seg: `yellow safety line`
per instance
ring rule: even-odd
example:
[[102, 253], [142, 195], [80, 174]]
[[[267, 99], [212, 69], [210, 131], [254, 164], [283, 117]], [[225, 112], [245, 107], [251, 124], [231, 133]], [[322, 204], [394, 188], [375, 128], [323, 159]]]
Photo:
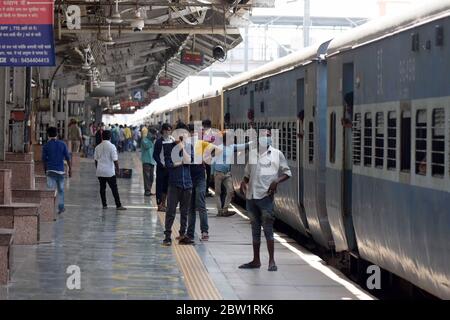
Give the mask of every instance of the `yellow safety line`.
[[[172, 246], [178, 264], [184, 276], [187, 290], [190, 296], [193, 300], [221, 300], [222, 298], [218, 290], [214, 284], [209, 274], [193, 246], [187, 245], [180, 245], [174, 240]], [[180, 226], [176, 220], [172, 228], [172, 233], [175, 238], [179, 235], [178, 231]], [[165, 215], [163, 212], [157, 212], [162, 225], [164, 225]]]

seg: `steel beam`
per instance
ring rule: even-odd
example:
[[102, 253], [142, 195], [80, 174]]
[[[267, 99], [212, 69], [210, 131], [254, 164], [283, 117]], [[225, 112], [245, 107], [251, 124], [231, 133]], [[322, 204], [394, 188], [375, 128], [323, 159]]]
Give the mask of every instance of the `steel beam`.
[[[191, 26], [184, 27], [176, 26], [165, 26], [163, 27], [146, 27], [141, 32], [136, 32], [131, 29], [122, 29], [120, 34], [136, 34], [134, 35], [143, 34], [207, 34], [217, 34], [221, 35], [226, 34], [240, 34], [239, 29], [237, 28], [227, 28], [225, 32], [224, 28], [208, 26], [193, 27]], [[86, 27], [80, 30], [73, 30], [65, 29], [61, 30], [61, 34], [89, 34], [94, 33], [99, 31], [97, 27]], [[111, 31], [118, 31], [118, 28], [111, 28]]]

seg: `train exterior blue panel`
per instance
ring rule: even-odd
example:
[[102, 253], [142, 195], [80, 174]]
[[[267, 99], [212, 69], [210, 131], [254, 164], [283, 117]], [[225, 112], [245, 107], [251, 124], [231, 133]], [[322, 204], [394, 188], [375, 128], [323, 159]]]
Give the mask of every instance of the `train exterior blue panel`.
[[[354, 50], [348, 54], [355, 55], [355, 79], [359, 84], [355, 93], [355, 104], [370, 104], [404, 100], [414, 100], [442, 96], [450, 96], [450, 89], [448, 75], [450, 68], [450, 48], [448, 35], [450, 31], [450, 18], [445, 18], [413, 29]], [[443, 26], [445, 36], [443, 47], [438, 47], [435, 42], [437, 26]], [[412, 51], [412, 36], [415, 32], [419, 36], [420, 46], [419, 51]], [[430, 48], [426, 48], [428, 40]]]
[[[327, 219], [325, 200], [325, 154], [326, 132], [326, 65], [314, 62], [264, 79], [260, 79], [224, 93], [225, 113], [229, 113], [231, 126], [241, 126], [249, 121], [247, 114], [248, 109], [254, 109], [254, 121], [256, 125], [267, 123], [280, 130], [282, 142], [280, 144], [282, 150], [295, 173], [285, 186], [289, 187], [289, 195], [278, 192], [277, 208], [280, 219], [291, 224], [295, 228], [306, 234], [306, 225], [311, 219], [311, 226], [308, 231], [316, 241], [324, 247], [328, 247], [332, 239]], [[295, 123], [297, 112], [304, 109], [305, 113], [305, 122], [314, 122], [314, 146], [315, 160], [311, 163], [307, 162], [306, 152], [307, 142], [303, 142], [304, 148], [302, 153], [296, 150], [296, 158], [293, 157], [294, 142], [297, 146], [295, 134], [291, 131], [283, 136], [282, 131], [283, 126], [291, 126]], [[303, 199], [299, 199], [299, 167], [318, 172], [311, 175], [303, 174], [303, 183], [305, 187], [302, 194]], [[298, 97], [299, 83], [304, 83], [304, 101], [299, 105]], [[266, 92], [260, 90], [256, 91], [255, 85], [269, 81], [269, 88]], [[299, 201], [303, 201], [305, 211], [304, 213]], [[299, 155], [303, 155], [302, 160], [298, 161]], [[318, 77], [318, 64], [321, 68]], [[260, 106], [264, 101], [264, 109]]]
[[450, 299], [450, 276], [449, 272], [450, 260], [450, 234], [448, 230], [450, 223], [450, 216], [448, 208], [450, 201], [450, 193], [423, 188], [360, 175], [354, 175], [353, 219], [358, 243], [359, 252], [362, 257], [416, 284], [420, 287], [443, 298]]
[[338, 252], [348, 250], [348, 243], [346, 234], [345, 223], [342, 214], [342, 204], [343, 186], [342, 181], [343, 171], [330, 168], [327, 168], [326, 180], [327, 182], [326, 192], [327, 198], [326, 200], [327, 204], [327, 211], [329, 222], [335, 245], [335, 250]]
[[[450, 72], [450, 43], [448, 35], [450, 30], [450, 17], [431, 22], [367, 45], [343, 52], [329, 58], [329, 85], [335, 86], [333, 90], [329, 90], [328, 105], [338, 111], [338, 120], [342, 115], [342, 93], [339, 89], [340, 82], [342, 87], [342, 64], [350, 62], [354, 63], [354, 114], [372, 111], [372, 145], [371, 158], [375, 153], [375, 112], [384, 112], [384, 120], [392, 109], [396, 112], [396, 168], [386, 169], [386, 149], [382, 168], [375, 168], [373, 159], [370, 165], [353, 166], [351, 210], [359, 253], [362, 257], [387, 269], [440, 297], [450, 298], [450, 237], [450, 216], [447, 208], [450, 200], [449, 190], [444, 188], [448, 180], [449, 143], [447, 137], [445, 141], [445, 178], [433, 178], [428, 171], [426, 177], [416, 176], [415, 171], [416, 121], [417, 109], [425, 109], [428, 115], [427, 164], [431, 162], [433, 145], [431, 139], [433, 122], [431, 117], [433, 108], [445, 109], [446, 136], [449, 131], [449, 113], [446, 98], [450, 96], [449, 76]], [[344, 211], [339, 215], [333, 208], [339, 208], [339, 194], [327, 193], [328, 209], [335, 241], [343, 234], [341, 228], [345, 226]], [[400, 168], [403, 151], [400, 147], [403, 140], [410, 141], [411, 172], [401, 172]], [[411, 131], [401, 131], [400, 112], [405, 111], [411, 116]], [[443, 27], [445, 37], [442, 45], [437, 45], [436, 34], [438, 27]], [[413, 34], [419, 38], [418, 50], [412, 50]], [[365, 126], [363, 118], [361, 143], [365, 144]], [[387, 123], [386, 119], [384, 135], [386, 147]], [[332, 175], [328, 174], [329, 183], [338, 184], [332, 180]], [[342, 169], [336, 176], [344, 175]], [[361, 161], [365, 161], [363, 152]]]

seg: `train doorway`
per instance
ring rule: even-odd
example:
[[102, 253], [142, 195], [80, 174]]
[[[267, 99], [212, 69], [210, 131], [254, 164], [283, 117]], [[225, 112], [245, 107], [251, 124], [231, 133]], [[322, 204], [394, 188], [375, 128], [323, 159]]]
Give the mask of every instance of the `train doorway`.
[[352, 216], [352, 185], [353, 149], [352, 151], [353, 141], [352, 122], [353, 118], [354, 96], [354, 63], [345, 63], [343, 66], [343, 78], [342, 83], [343, 105], [343, 141], [344, 145], [343, 160], [343, 210], [345, 227], [349, 250], [356, 249], [356, 244]]

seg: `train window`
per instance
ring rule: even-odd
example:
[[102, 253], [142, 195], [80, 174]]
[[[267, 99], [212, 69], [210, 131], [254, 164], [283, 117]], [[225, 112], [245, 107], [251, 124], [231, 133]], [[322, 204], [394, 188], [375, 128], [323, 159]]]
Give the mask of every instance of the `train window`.
[[416, 118], [416, 127], [415, 134], [416, 132], [415, 143], [415, 156], [416, 174], [426, 175], [427, 165], [426, 166], [427, 156], [427, 114], [426, 110], [422, 109], [417, 111]]
[[361, 114], [359, 113], [355, 113], [354, 117], [353, 126], [353, 164], [356, 165], [360, 165], [361, 163]]
[[268, 80], [266, 80], [264, 88], [265, 90], [269, 90], [270, 86], [270, 81]]
[[396, 169], [396, 152], [397, 124], [396, 112], [392, 111], [388, 113], [388, 121], [387, 126], [388, 124], [387, 130], [388, 128], [387, 135], [387, 168], [390, 169]]
[[256, 82], [254, 85], [254, 91], [257, 92], [258, 90], [258, 85]]
[[314, 125], [312, 121], [309, 122], [308, 141], [308, 155], [309, 163], [313, 163], [314, 159]]
[[281, 149], [284, 155], [286, 155], [287, 151], [286, 144], [286, 131], [287, 133], [286, 124], [283, 122], [282, 121], [281, 139], [280, 143], [281, 147]]
[[401, 150], [400, 165], [401, 165], [400, 170], [405, 172], [409, 172], [411, 168], [411, 129], [411, 115], [410, 111], [403, 111], [401, 114], [401, 134], [400, 138], [401, 145], [400, 152]]
[[259, 84], [259, 91], [263, 91], [264, 84], [262, 80]]
[[383, 168], [384, 162], [384, 113], [382, 112], [377, 112], [376, 115], [375, 141], [375, 166], [379, 168]]
[[337, 113], [333, 112], [330, 115], [330, 127], [329, 146], [329, 159], [330, 163], [335, 163], [335, 159], [336, 141], [336, 114]]
[[443, 177], [445, 169], [445, 111], [442, 107], [438, 109], [434, 109], [432, 115], [432, 154], [431, 165], [432, 175], [436, 177]]
[[292, 137], [291, 135], [292, 143], [292, 160], [296, 161], [297, 159], [297, 124], [296, 122], [292, 122]]
[[247, 93], [247, 87], [244, 87], [244, 95], [248, 94]]
[[367, 166], [371, 166], [372, 164], [372, 115], [371, 113], [367, 113], [365, 114], [364, 125], [364, 165]]
[[292, 126], [290, 122], [288, 122], [287, 125], [287, 159], [292, 159], [292, 152], [291, 154], [292, 148]]
[[263, 113], [264, 113], [265, 107], [264, 105], [264, 101], [261, 101], [260, 106], [260, 112]]

